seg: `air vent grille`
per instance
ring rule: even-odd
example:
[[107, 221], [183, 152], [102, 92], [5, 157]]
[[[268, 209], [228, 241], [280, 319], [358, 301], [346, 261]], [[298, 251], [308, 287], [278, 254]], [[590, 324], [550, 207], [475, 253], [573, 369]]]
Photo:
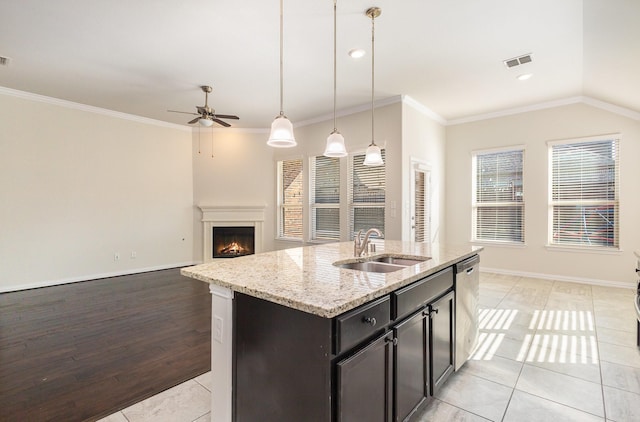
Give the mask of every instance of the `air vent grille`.
[[11, 60], [7, 57], [0, 56], [0, 66], [8, 66], [10, 61]]
[[532, 56], [531, 54], [527, 54], [521, 56], [509, 59], [503, 61], [506, 67], [510, 68], [528, 63], [532, 62]]

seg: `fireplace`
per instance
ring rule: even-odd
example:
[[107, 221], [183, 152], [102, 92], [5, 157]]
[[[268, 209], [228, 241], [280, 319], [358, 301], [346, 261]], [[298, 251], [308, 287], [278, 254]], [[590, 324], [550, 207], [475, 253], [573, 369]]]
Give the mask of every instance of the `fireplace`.
[[203, 248], [203, 262], [208, 262], [218, 259], [215, 251], [214, 244], [217, 240], [214, 240], [213, 229], [216, 228], [252, 229], [253, 233], [252, 253], [258, 254], [264, 251], [264, 225], [266, 204], [243, 204], [229, 205], [222, 204], [218, 205], [199, 205], [202, 215], [203, 230], [202, 234]]
[[232, 258], [247, 255], [255, 254], [255, 227], [228, 227], [212, 227], [212, 258]]

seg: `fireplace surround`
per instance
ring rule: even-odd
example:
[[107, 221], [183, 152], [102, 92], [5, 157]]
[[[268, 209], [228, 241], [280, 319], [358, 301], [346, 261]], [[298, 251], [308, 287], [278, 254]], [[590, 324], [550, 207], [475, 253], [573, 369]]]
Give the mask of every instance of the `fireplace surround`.
[[199, 207], [202, 212], [203, 234], [203, 262], [209, 262], [213, 260], [214, 251], [213, 228], [236, 227], [236, 228], [247, 227], [252, 227], [254, 232], [254, 253], [259, 253], [263, 251], [263, 236], [266, 204], [250, 204], [248, 205], [200, 205]]

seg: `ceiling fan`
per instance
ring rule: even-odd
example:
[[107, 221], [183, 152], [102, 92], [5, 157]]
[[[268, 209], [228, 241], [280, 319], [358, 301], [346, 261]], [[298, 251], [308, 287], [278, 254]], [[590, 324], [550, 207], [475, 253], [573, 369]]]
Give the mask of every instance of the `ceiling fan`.
[[214, 122], [224, 127], [229, 127], [232, 125], [220, 119], [231, 119], [238, 120], [240, 117], [233, 115], [229, 115], [217, 114], [214, 109], [210, 108], [208, 105], [208, 94], [212, 92], [212, 86], [201, 86], [202, 91], [205, 93], [205, 106], [196, 106], [198, 113], [184, 112], [185, 111], [168, 110], [168, 112], [172, 112], [196, 115], [197, 117], [187, 123], [189, 124], [193, 124], [197, 122], [204, 126], [210, 127]]

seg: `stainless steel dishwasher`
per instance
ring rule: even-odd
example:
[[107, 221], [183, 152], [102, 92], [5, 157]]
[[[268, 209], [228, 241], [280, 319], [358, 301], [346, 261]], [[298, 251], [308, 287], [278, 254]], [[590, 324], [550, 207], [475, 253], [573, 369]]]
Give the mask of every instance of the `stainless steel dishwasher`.
[[455, 265], [456, 276], [455, 278], [456, 332], [455, 337], [456, 341], [455, 352], [455, 369], [456, 371], [469, 359], [478, 339], [479, 331], [478, 323], [479, 313], [478, 305], [479, 295], [479, 256], [475, 255]]

